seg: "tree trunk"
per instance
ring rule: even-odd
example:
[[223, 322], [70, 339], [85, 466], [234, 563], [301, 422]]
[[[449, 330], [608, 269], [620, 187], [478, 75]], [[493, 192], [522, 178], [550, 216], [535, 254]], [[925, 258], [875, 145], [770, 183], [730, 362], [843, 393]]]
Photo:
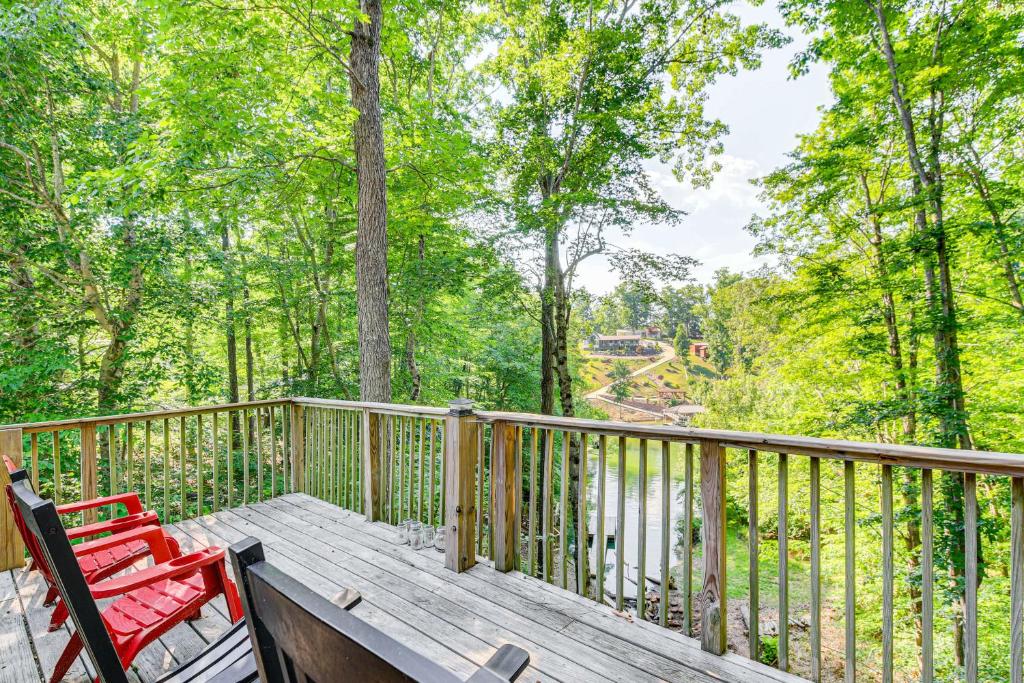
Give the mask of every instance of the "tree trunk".
[[353, 28], [350, 59], [351, 67], [350, 83], [352, 102], [358, 114], [353, 130], [358, 183], [356, 264], [358, 327], [360, 354], [360, 392], [363, 400], [386, 402], [391, 401], [391, 347], [389, 333], [388, 309], [386, 169], [379, 95], [379, 68], [382, 9], [381, 0], [360, 0], [360, 10], [367, 18], [366, 22], [356, 21]]
[[419, 400], [421, 389], [421, 377], [416, 358], [416, 326], [422, 321], [425, 303], [423, 293], [423, 267], [425, 256], [425, 237], [421, 234], [418, 238], [417, 277], [417, 302], [415, 314], [410, 322], [406, 342], [405, 356], [407, 368], [410, 374], [410, 402], [414, 403]]
[[[234, 293], [234, 277], [230, 247], [230, 236], [228, 226], [225, 221], [221, 227], [221, 240], [223, 253], [225, 292], [225, 338], [228, 369], [228, 403], [236, 403], [240, 402], [237, 360], [237, 344], [235, 326]], [[231, 444], [232, 448], [237, 448], [240, 437], [240, 421], [236, 411], [231, 418], [235, 444]]]

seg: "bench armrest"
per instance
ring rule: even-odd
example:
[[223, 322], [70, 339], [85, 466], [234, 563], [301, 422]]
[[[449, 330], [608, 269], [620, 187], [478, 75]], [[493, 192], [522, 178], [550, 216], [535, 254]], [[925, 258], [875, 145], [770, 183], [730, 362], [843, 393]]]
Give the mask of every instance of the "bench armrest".
[[507, 683], [516, 680], [529, 663], [529, 654], [526, 650], [510, 644], [504, 644], [497, 651], [483, 666], [468, 679], [466, 683]]
[[68, 540], [74, 540], [91, 536], [97, 536], [104, 533], [118, 533], [126, 531], [142, 526], [159, 526], [159, 519], [155, 512], [150, 511], [126, 516], [73, 528], [67, 530]]
[[151, 585], [157, 581], [191, 575], [204, 567], [224, 561], [224, 551], [214, 547], [191, 553], [174, 559], [121, 577], [106, 580], [90, 587], [94, 599], [99, 599], [122, 595], [133, 590]]
[[137, 493], [129, 492], [72, 503], [57, 506], [57, 510], [59, 514], [68, 514], [110, 505], [119, 504], [124, 505], [128, 515], [138, 514], [143, 512], [144, 508], [140, 499]]

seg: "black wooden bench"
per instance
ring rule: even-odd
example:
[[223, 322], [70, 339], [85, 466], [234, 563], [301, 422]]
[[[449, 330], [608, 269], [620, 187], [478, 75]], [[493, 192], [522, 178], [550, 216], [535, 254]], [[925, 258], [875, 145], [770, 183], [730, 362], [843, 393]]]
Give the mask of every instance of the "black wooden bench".
[[[251, 640], [256, 644], [254, 651], [261, 680], [265, 683], [352, 681], [370, 682], [413, 681], [424, 683], [456, 683], [461, 680], [448, 670], [404, 645], [319, 595], [265, 561], [262, 546], [257, 539], [250, 537], [229, 547], [230, 554]], [[506, 643], [468, 680], [472, 683], [506, 683], [515, 680], [529, 663], [529, 654], [520, 648]]]

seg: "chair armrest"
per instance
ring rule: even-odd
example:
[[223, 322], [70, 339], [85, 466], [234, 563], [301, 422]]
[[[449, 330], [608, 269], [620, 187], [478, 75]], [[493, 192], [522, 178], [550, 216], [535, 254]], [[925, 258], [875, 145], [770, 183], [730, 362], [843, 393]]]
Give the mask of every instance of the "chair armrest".
[[224, 561], [224, 551], [214, 546], [150, 567], [116, 578], [106, 580], [89, 587], [94, 599], [99, 599], [122, 595], [133, 590], [147, 586], [161, 580], [191, 575], [204, 567]]
[[75, 548], [75, 555], [82, 555], [124, 545], [131, 541], [140, 540], [146, 543], [154, 560], [158, 564], [168, 562], [173, 558], [166, 536], [162, 528], [158, 526], [142, 526], [130, 530], [97, 539], [80, 544]]
[[135, 514], [73, 528], [67, 530], [69, 541], [90, 536], [95, 536], [105, 533], [118, 533], [126, 531], [142, 526], [159, 526], [159, 519], [155, 512], [149, 511], [138, 514]]
[[501, 646], [493, 656], [476, 672], [465, 683], [507, 683], [516, 680], [529, 663], [529, 654], [526, 650], [510, 644], [506, 644]]
[[137, 493], [131, 492], [103, 497], [57, 506], [57, 510], [59, 514], [68, 514], [110, 505], [121, 504], [125, 507], [128, 515], [143, 513], [144, 509], [142, 503]]

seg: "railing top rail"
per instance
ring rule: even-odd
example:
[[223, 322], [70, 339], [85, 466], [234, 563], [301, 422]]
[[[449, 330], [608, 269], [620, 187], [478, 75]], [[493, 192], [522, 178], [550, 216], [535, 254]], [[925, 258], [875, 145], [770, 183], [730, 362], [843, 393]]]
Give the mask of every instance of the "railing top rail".
[[441, 407], [407, 404], [401, 404], [329, 399], [302, 397], [294, 397], [291, 401], [297, 405], [358, 410], [367, 409], [378, 413], [411, 416], [433, 416], [442, 417], [449, 414], [450, 409], [446, 407]]
[[1024, 476], [1024, 454], [1017, 454], [877, 443], [822, 438], [659, 425], [649, 425], [527, 413], [479, 411], [476, 416], [483, 422], [505, 421], [522, 425], [611, 436], [696, 443], [706, 439], [730, 448], [746, 449], [902, 466], [990, 474]]
[[281, 398], [255, 401], [160, 410], [104, 416], [76, 418], [58, 420], [0, 425], [0, 430], [11, 429], [20, 429], [27, 434], [79, 428], [86, 425], [100, 426], [176, 417], [186, 417], [203, 414], [250, 408], [292, 404], [292, 398]]

